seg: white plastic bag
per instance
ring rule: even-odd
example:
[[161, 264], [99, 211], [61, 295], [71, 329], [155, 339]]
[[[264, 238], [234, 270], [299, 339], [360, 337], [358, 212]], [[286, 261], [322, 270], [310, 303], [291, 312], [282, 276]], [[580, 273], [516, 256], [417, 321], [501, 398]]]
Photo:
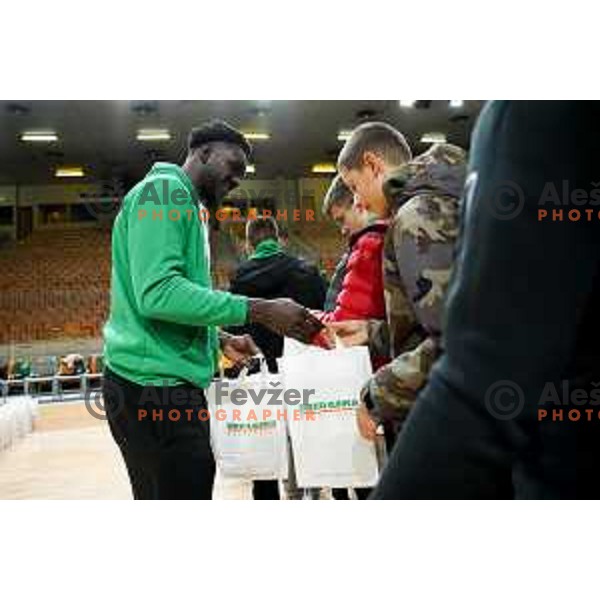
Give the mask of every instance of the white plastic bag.
[[[238, 389], [259, 391], [272, 386], [281, 386], [281, 378], [276, 375], [270, 375], [264, 372], [249, 376], [242, 374], [237, 380], [222, 380], [228, 387], [217, 394], [216, 382], [207, 390], [207, 398], [210, 415], [211, 442], [215, 459], [221, 473], [225, 477], [266, 480], [283, 479], [287, 477], [288, 464], [285, 419], [281, 418], [281, 411], [283, 407], [269, 406], [265, 398], [257, 405], [251, 398], [241, 405], [232, 404], [230, 396], [233, 390]], [[217, 404], [217, 396], [221, 400], [221, 404]]]
[[0, 450], [8, 448], [19, 439], [32, 431], [34, 419], [37, 413], [37, 402], [27, 397], [10, 397], [5, 404], [0, 405]]
[[284, 356], [281, 360], [286, 389], [314, 389], [316, 393], [309, 395], [309, 406], [303, 406], [303, 411], [313, 418], [288, 419], [288, 423], [298, 483], [299, 487], [369, 487], [375, 484], [378, 476], [377, 459], [374, 444], [361, 437], [356, 424], [356, 412], [362, 387], [373, 372], [367, 347], [344, 348], [333, 350], [325, 350], [286, 339]]
[[8, 447], [12, 442], [15, 435], [15, 429], [16, 429], [13, 418], [13, 410], [8, 404], [0, 405], [0, 451]]

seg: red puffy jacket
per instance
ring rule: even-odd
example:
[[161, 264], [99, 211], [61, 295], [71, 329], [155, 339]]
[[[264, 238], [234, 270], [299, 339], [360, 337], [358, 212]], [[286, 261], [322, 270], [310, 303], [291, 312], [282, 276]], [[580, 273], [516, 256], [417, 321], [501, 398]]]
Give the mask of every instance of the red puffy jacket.
[[387, 223], [379, 221], [356, 232], [350, 239], [350, 254], [346, 266], [346, 272], [336, 302], [335, 308], [332, 312], [324, 313], [322, 318], [323, 322], [350, 320], [385, 319], [385, 306], [383, 288], [383, 277], [382, 262], [384, 238], [387, 228]]
[[[386, 315], [383, 285], [383, 270], [382, 266], [384, 238], [388, 226], [386, 222], [378, 221], [355, 233], [350, 239], [349, 247], [350, 255], [347, 262], [345, 275], [336, 302], [334, 310], [330, 312], [317, 314], [323, 323], [327, 323], [336, 321], [377, 319], [384, 320]], [[389, 357], [374, 357], [373, 361], [376, 368], [389, 361]], [[313, 340], [314, 344], [326, 346], [326, 341], [319, 339], [319, 335]]]

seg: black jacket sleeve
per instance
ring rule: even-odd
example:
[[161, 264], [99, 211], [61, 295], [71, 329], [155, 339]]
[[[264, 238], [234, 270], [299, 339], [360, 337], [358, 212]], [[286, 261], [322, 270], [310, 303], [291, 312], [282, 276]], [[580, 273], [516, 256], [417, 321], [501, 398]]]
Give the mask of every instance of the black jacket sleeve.
[[[540, 408], [557, 408], [543, 405], [549, 386], [591, 387], [600, 380], [600, 225], [598, 205], [591, 196], [596, 184], [600, 186], [599, 103], [549, 102], [496, 102], [486, 105], [474, 133], [468, 177], [462, 205], [462, 232], [447, 301], [443, 342], [445, 353], [432, 369], [429, 382], [419, 396], [373, 496], [379, 498], [598, 497], [600, 439], [598, 414], [593, 422], [570, 422], [564, 413], [562, 422], [541, 418]], [[573, 209], [593, 209], [593, 217], [570, 221], [567, 212]], [[587, 205], [574, 205], [574, 189], [587, 190]], [[541, 209], [562, 209], [562, 220], [542, 217]]]

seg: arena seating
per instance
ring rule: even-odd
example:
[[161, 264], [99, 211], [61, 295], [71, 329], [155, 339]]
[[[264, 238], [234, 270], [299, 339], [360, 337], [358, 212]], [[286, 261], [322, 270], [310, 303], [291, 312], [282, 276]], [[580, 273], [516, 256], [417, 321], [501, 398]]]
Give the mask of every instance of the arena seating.
[[[38, 229], [24, 242], [0, 252], [0, 271], [3, 275], [0, 281], [0, 344], [4, 344], [46, 340], [99, 337], [108, 313], [110, 275], [110, 231], [102, 228], [85, 228], [68, 227], [57, 229]], [[289, 250], [314, 262], [330, 277], [343, 248], [340, 237], [332, 227], [322, 226], [305, 231], [298, 229], [289, 233]], [[244, 250], [243, 227], [224, 228], [213, 235], [213, 280], [216, 288], [226, 289]]]
[[338, 261], [345, 248], [345, 243], [342, 239], [338, 231], [332, 226], [324, 224], [318, 227], [314, 227], [307, 231], [301, 230], [290, 233], [289, 240], [290, 238], [289, 246], [291, 251], [296, 254], [304, 255], [304, 257], [316, 263], [329, 279], [334, 271]]
[[89, 228], [75, 229], [37, 230], [27, 241], [0, 253], [0, 270], [3, 274], [0, 284], [0, 344], [61, 338], [99, 336], [107, 313], [110, 272], [110, 232], [102, 229]]

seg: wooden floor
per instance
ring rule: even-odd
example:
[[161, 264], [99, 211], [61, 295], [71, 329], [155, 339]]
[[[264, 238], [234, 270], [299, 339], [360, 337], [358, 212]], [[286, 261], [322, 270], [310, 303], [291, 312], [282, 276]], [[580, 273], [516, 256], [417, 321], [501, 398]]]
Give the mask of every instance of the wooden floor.
[[[18, 441], [10, 448], [0, 453], [0, 499], [131, 499], [129, 483], [121, 456], [105, 421], [96, 420], [87, 412], [83, 401], [40, 406], [34, 432]], [[250, 483], [238, 481], [224, 481], [217, 475], [214, 492], [214, 499], [251, 499]]]
[[110, 435], [107, 424], [91, 417], [82, 402], [41, 406], [34, 432], [18, 441], [10, 448], [0, 453], [0, 499], [131, 499], [126, 471], [119, 452]]

